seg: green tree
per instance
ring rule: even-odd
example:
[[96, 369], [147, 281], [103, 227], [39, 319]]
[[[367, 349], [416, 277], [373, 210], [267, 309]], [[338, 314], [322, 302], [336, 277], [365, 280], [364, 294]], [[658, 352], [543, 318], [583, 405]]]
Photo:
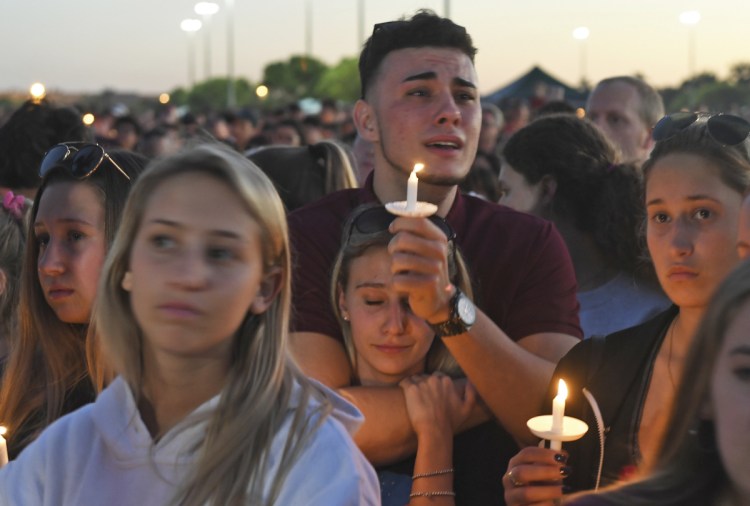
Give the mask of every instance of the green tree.
[[750, 63], [746, 62], [741, 62], [733, 65], [730, 70], [730, 75], [729, 80], [734, 83], [738, 85], [746, 86], [750, 85]]
[[319, 81], [315, 90], [316, 96], [323, 97], [328, 97], [351, 103], [357, 100], [360, 95], [360, 84], [358, 66], [358, 61], [356, 57], [342, 59], [338, 64], [330, 68], [324, 73]]
[[264, 70], [263, 81], [276, 96], [282, 94], [287, 100], [291, 100], [309, 96], [315, 96], [314, 92], [319, 81], [328, 68], [324, 63], [314, 57], [298, 56], [293, 56], [286, 62], [274, 62], [267, 65]]
[[[172, 103], [179, 105], [188, 105], [192, 111], [203, 113], [219, 111], [227, 108], [229, 79], [225, 77], [219, 77], [198, 83], [191, 89], [177, 88], [170, 93]], [[238, 106], [259, 104], [259, 100], [254, 93], [254, 89], [246, 79], [241, 78], [234, 81], [236, 99]]]

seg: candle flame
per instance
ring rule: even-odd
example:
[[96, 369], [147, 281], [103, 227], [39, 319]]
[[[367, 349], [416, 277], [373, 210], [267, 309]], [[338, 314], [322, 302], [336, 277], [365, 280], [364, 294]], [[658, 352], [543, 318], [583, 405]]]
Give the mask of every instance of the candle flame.
[[421, 171], [424, 167], [424, 164], [420, 163], [417, 163], [414, 165], [413, 172], [417, 172]]
[[567, 398], [568, 394], [568, 390], [564, 380], [560, 379], [558, 385], [558, 390], [557, 397], [562, 398], [563, 400]]
[[7, 428], [3, 426], [0, 426], [0, 436], [4, 436], [7, 432]]

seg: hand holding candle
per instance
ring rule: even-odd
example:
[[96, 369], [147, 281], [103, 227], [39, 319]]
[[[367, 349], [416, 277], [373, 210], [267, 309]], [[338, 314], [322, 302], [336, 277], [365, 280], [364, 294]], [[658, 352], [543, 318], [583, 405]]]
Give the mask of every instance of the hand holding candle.
[[420, 163], [416, 163], [409, 177], [407, 187], [406, 210], [410, 212], [416, 210], [417, 197], [418, 183], [417, 172], [423, 169], [424, 165]]
[[[568, 393], [566, 383], [560, 378], [558, 385], [558, 395], [553, 399], [552, 418], [552, 423], [551, 432], [555, 434], [563, 434], [563, 423], [566, 399]], [[550, 449], [560, 450], [562, 445], [562, 440], [552, 440], [550, 444]]]
[[5, 427], [0, 426], [0, 468], [9, 462], [8, 461], [7, 444], [4, 436], [7, 430]]

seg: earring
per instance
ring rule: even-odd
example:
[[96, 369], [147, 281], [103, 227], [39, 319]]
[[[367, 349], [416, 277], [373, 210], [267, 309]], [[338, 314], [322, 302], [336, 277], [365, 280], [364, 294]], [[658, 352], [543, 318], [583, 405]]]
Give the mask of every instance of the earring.
[[132, 275], [131, 271], [127, 271], [124, 275], [121, 283], [121, 287], [126, 291], [131, 291], [133, 286], [132, 281]]
[[349, 313], [342, 313], [342, 319], [345, 321], [349, 322], [350, 318], [348, 314]]

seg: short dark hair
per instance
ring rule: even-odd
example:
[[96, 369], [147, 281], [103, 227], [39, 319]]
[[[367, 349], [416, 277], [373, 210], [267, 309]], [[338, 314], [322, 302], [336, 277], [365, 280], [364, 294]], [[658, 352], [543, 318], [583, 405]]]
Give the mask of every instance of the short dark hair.
[[383, 60], [392, 51], [408, 48], [429, 47], [436, 47], [457, 49], [467, 55], [473, 63], [477, 50], [473, 45], [472, 39], [464, 27], [458, 25], [449, 19], [440, 17], [430, 10], [419, 10], [412, 18], [376, 24], [370, 37], [365, 43], [359, 59], [359, 68], [361, 87], [361, 98], [365, 98], [367, 90], [376, 76]]
[[40, 102], [28, 101], [18, 108], [0, 129], [0, 185], [13, 189], [38, 188], [41, 184], [38, 169], [45, 153], [53, 146], [62, 142], [87, 140], [88, 134], [80, 113], [74, 108], [56, 106], [45, 100]]

